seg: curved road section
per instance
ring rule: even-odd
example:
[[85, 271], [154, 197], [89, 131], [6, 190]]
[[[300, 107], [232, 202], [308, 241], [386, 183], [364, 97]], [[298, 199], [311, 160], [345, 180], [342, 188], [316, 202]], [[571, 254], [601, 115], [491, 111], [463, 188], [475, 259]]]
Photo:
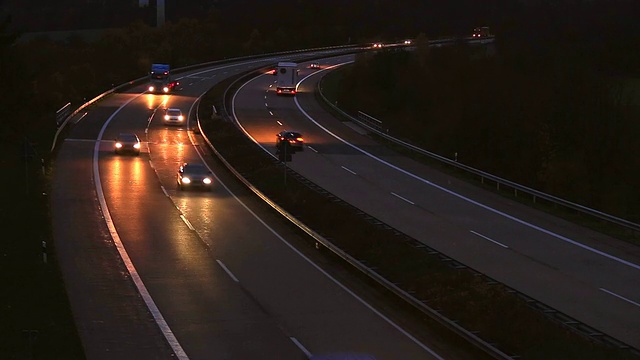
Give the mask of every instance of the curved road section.
[[[56, 161], [52, 195], [53, 221], [56, 248], [79, 333], [88, 359], [306, 359], [313, 355], [351, 352], [375, 355], [376, 359], [462, 359], [471, 357], [423, 328], [413, 332], [403, 329], [413, 322], [385, 305], [375, 291], [361, 284], [347, 272], [294, 245], [304, 241], [269, 208], [233, 179], [204, 149], [202, 138], [190, 130], [194, 117], [188, 116], [185, 125], [167, 126], [162, 121], [162, 108], [179, 108], [187, 115], [192, 114], [198, 97], [220, 80], [236, 73], [274, 63], [275, 59], [262, 59], [217, 66], [182, 74], [183, 89], [171, 95], [144, 94], [144, 85], [110, 96], [82, 114], [59, 150]], [[211, 191], [180, 191], [176, 185], [176, 171], [183, 162], [205, 163], [213, 172], [214, 183]], [[140, 156], [115, 155], [113, 139], [120, 133], [136, 133], [144, 143]]]
[[320, 60], [320, 69], [309, 69], [301, 64], [301, 80], [297, 97], [282, 97], [275, 94], [271, 76], [260, 76], [245, 84], [234, 97], [234, 114], [246, 133], [275, 157], [275, 134], [282, 130], [296, 130], [304, 135], [307, 150], [295, 154], [290, 167], [315, 183], [365, 212], [454, 259], [640, 350], [640, 252], [639, 248], [540, 212], [440, 173], [391, 151], [371, 139], [364, 130], [352, 124], [339, 122], [317, 104], [313, 92], [321, 75], [333, 66], [353, 61], [353, 55]]

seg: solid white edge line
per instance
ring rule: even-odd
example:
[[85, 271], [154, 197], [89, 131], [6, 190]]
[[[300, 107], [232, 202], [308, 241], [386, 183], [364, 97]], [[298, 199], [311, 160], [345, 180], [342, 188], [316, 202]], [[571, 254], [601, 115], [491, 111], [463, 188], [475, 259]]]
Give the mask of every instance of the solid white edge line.
[[640, 307], [640, 303], [633, 301], [615, 293], [611, 291], [607, 290], [603, 288], [598, 288], [602, 291], [611, 295], [627, 302], [636, 306]]
[[306, 358], [310, 358], [312, 356], [311, 352], [310, 352], [294, 337], [290, 337], [290, 340], [308, 357]]
[[161, 185], [161, 188], [166, 197], [170, 197], [170, 196], [166, 190], [164, 186]]
[[471, 233], [477, 236], [494, 243], [504, 248], [509, 248], [509, 246], [508, 246], [490, 238], [472, 230], [470, 230]]
[[[453, 191], [433, 183], [414, 174], [408, 171], [398, 167], [348, 142], [321, 125], [310, 116], [300, 105], [296, 97], [294, 100], [295, 104], [302, 113], [306, 117], [317, 126], [333, 137], [363, 154], [404, 174], [426, 184], [465, 201], [525, 226], [539, 231], [545, 234], [588, 251], [602, 256], [633, 268], [640, 270], [640, 265], [631, 262], [591, 247], [561, 235], [527, 222], [516, 217], [500, 211], [466, 197]], [[342, 64], [333, 65], [333, 67], [341, 66]], [[329, 69], [329, 68], [321, 70], [322, 71]], [[306, 79], [305, 77], [300, 83]], [[253, 141], [253, 138], [249, 136]]]
[[110, 121], [115, 117], [117, 113], [140, 95], [130, 99], [119, 108], [114, 111], [112, 115], [108, 118], [98, 134], [97, 140], [94, 148], [93, 161], [93, 172], [95, 185], [98, 198], [105, 221], [118, 252], [130, 275], [132, 280], [159, 328], [173, 351], [177, 359], [184, 360], [189, 360], [187, 355], [167, 323], [148, 291], [122, 243], [109, 212], [101, 185], [98, 160], [100, 141]]
[[234, 281], [238, 283], [239, 283], [239, 281], [235, 275], [223, 264], [221, 260], [217, 259], [216, 260], [216, 261], [219, 265], [232, 279]]

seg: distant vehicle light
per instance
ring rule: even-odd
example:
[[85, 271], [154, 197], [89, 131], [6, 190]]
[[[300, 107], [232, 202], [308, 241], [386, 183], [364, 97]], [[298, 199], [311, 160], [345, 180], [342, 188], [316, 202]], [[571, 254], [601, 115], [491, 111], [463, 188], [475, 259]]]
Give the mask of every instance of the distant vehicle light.
[[152, 92], [156, 89], [152, 86], [149, 86], [148, 90], [151, 92]]
[[406, 40], [405, 39], [404, 44], [407, 45], [411, 44], [411, 40]]
[[167, 86], [163, 87], [163, 92], [168, 93], [169, 91], [169, 87], [165, 87]]

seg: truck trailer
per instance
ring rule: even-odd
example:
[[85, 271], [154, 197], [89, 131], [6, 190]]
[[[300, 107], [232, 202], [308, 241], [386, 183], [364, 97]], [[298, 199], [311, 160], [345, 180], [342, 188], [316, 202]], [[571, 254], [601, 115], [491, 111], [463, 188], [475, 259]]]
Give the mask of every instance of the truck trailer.
[[298, 64], [293, 62], [278, 62], [276, 69], [277, 80], [276, 89], [276, 94], [281, 95], [295, 95], [297, 91], [298, 75]]

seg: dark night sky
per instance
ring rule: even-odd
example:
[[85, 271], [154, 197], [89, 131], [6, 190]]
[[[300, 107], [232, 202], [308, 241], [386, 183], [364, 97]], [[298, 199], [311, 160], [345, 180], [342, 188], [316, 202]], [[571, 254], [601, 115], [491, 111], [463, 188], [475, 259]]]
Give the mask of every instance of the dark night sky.
[[[637, 0], [402, 0], [324, 0], [320, 1], [302, 0], [283, 1], [271, 0], [166, 0], [167, 11], [166, 20], [174, 22], [183, 17], [202, 18], [213, 9], [217, 10], [225, 27], [247, 33], [254, 29], [265, 31], [276, 28], [285, 22], [295, 27], [312, 26], [318, 28], [318, 36], [322, 36], [322, 28], [340, 26], [346, 28], [353, 36], [391, 38], [400, 38], [424, 32], [430, 36], [466, 34], [475, 26], [488, 25], [498, 33], [513, 27], [528, 32], [528, 36], [541, 39], [564, 38], [568, 41], [586, 37], [607, 39], [630, 35], [637, 39], [640, 28], [637, 24]], [[118, 27], [126, 25], [136, 20], [141, 20], [151, 25], [155, 24], [155, 0], [150, 0], [150, 8], [140, 9], [136, 0], [1, 0], [4, 14], [11, 14], [14, 28], [26, 32]]]

